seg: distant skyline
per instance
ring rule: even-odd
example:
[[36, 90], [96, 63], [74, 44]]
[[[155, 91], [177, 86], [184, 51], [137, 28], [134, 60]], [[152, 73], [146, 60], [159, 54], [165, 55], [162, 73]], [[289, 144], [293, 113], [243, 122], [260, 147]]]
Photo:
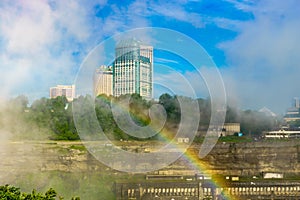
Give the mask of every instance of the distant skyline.
[[[73, 84], [81, 63], [91, 50], [101, 42], [114, 34], [136, 28], [153, 26], [171, 29], [185, 34], [201, 44], [217, 65], [222, 75], [229, 104], [236, 104], [243, 109], [258, 109], [266, 107], [279, 114], [283, 114], [287, 108], [291, 106], [292, 98], [300, 96], [300, 48], [298, 39], [300, 34], [300, 8], [298, 0], [288, 0], [284, 1], [270, 0], [197, 0], [188, 1], [182, 0], [174, 2], [156, 0], [150, 1], [108, 1], [104, 0], [83, 2], [78, 0], [72, 1], [60, 1], [56, 0], [38, 1], [5, 0], [0, 2], [0, 99], [6, 99], [22, 94], [32, 99], [48, 96], [49, 88], [59, 84]], [[174, 85], [178, 84], [178, 90], [174, 92], [184, 95], [184, 91], [176, 74], [166, 68], [158, 68], [154, 68], [154, 76], [167, 80], [171, 80]], [[172, 55], [166, 55], [157, 59], [159, 66], [173, 59]], [[179, 64], [175, 62], [170, 66], [174, 68]], [[201, 97], [206, 98], [208, 94], [204, 93]], [[195, 81], [191, 73], [191, 80]], [[190, 73], [186, 70], [181, 73]]]

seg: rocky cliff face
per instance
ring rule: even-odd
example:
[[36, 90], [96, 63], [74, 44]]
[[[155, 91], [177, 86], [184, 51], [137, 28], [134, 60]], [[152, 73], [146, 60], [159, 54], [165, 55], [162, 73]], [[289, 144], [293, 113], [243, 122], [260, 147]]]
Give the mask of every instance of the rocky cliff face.
[[[212, 174], [235, 175], [256, 175], [265, 172], [277, 172], [294, 175], [299, 174], [300, 170], [300, 142], [296, 141], [287, 142], [266, 142], [244, 143], [233, 143], [217, 144], [211, 152], [202, 160], [208, 167]], [[28, 171], [62, 171], [66, 172], [87, 171], [106, 171], [110, 169], [102, 164], [89, 154], [81, 144], [65, 143], [15, 143], [1, 144], [0, 153], [0, 179], [15, 173], [20, 173]], [[189, 162], [181, 158], [170, 166], [166, 167], [165, 171], [172, 170], [177, 173], [181, 172], [187, 174], [192, 172], [187, 170]], [[199, 147], [193, 147], [196, 149]]]
[[99, 171], [108, 169], [106, 167], [92, 157], [85, 149], [81, 144], [63, 143], [42, 143], [20, 142], [11, 142], [9, 143], [1, 144], [0, 153], [0, 179], [4, 180], [9, 178], [9, 180], [13, 177], [17, 177], [19, 174], [49, 171], [75, 172], [99, 170]]
[[268, 142], [264, 142], [242, 143], [217, 144], [210, 154], [203, 159], [209, 166], [213, 173], [219, 174], [238, 175], [256, 175], [263, 172], [276, 172], [288, 174], [298, 174], [300, 171], [300, 145], [299, 141], [280, 141]]

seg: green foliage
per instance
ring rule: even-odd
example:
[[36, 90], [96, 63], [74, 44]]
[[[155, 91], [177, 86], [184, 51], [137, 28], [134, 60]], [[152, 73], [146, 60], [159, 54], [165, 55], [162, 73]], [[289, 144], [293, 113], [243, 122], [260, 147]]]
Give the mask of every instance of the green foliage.
[[238, 110], [236, 109], [238, 108], [233, 108], [229, 106], [227, 106], [226, 115], [226, 119], [224, 120], [228, 123], [231, 123], [240, 122], [240, 114]]
[[27, 97], [23, 95], [19, 95], [21, 96], [18, 96], [10, 101], [10, 106], [14, 108], [14, 109], [18, 111], [22, 111], [27, 108], [29, 102]]
[[148, 102], [139, 95], [137, 94], [132, 94], [130, 100], [129, 104], [130, 112], [132, 118], [138, 125], [145, 126], [149, 124], [150, 120], [149, 116], [148, 115], [148, 110], [150, 107], [150, 102]]
[[[57, 196], [57, 192], [54, 189], [50, 188], [45, 194], [39, 193], [35, 190], [31, 190], [33, 191], [30, 193], [28, 193], [20, 192], [20, 189], [13, 186], [7, 185], [3, 185], [5, 186], [0, 186], [0, 200], [55, 200]], [[78, 197], [74, 198], [73, 196], [72, 200], [80, 200], [80, 198]], [[59, 197], [59, 199], [63, 199], [63, 197]]]
[[72, 145], [68, 148], [73, 149], [74, 149], [82, 151], [86, 151], [86, 149], [84, 145]]
[[219, 138], [219, 142], [223, 142], [236, 143], [247, 142], [251, 142], [252, 140], [252, 139], [246, 136], [241, 136], [241, 137], [233, 135], [229, 135], [231, 136], [224, 136]]
[[[80, 115], [76, 123], [80, 124], [89, 134], [99, 134], [99, 124], [103, 131], [110, 140], [124, 140], [139, 139], [130, 136], [119, 128], [114, 119], [112, 112], [111, 106], [114, 105], [120, 106], [120, 102], [126, 98], [130, 98], [129, 105], [129, 113], [133, 121], [140, 126], [147, 126], [150, 122], [149, 109], [153, 104], [160, 103], [164, 108], [167, 115], [167, 121], [166, 128], [171, 132], [175, 132], [181, 120], [181, 111], [178, 99], [192, 103], [196, 100], [187, 97], [175, 96], [166, 93], [161, 95], [158, 102], [152, 101], [147, 101], [137, 94], [123, 95], [116, 97], [101, 95], [94, 99], [90, 96], [81, 96], [72, 102], [68, 102], [64, 96], [52, 99], [42, 98], [34, 101], [30, 107], [28, 107], [28, 99], [24, 96], [20, 96], [10, 100], [6, 109], [0, 113], [0, 119], [0, 125], [6, 125], [8, 120], [12, 125], [9, 131], [24, 133], [32, 130], [23, 128], [21, 121], [29, 127], [37, 128], [39, 132], [43, 131], [48, 133], [50, 139], [59, 140], [75, 140], [79, 139], [75, 124], [73, 117], [73, 104], [77, 102], [80, 106]], [[258, 135], [262, 134], [262, 131], [270, 130], [276, 127], [279, 120], [273, 117], [267, 116], [263, 113], [251, 110], [241, 111], [236, 108], [227, 106], [225, 122], [235, 122], [240, 123], [242, 132], [247, 135], [251, 134]], [[200, 111], [200, 121], [199, 125], [203, 131], [207, 128], [210, 123], [211, 111], [211, 104], [210, 99], [202, 99], [197, 99]], [[295, 120], [291, 125], [296, 127], [300, 126], [300, 122]], [[96, 112], [96, 119], [90, 114]], [[5, 115], [7, 113], [11, 114], [10, 118]], [[15, 125], [18, 124], [19, 130]], [[1, 119], [6, 118], [6, 121]]]
[[111, 109], [112, 104], [117, 106], [121, 106], [120, 103], [122, 101], [126, 98], [130, 98], [129, 101], [129, 113], [133, 121], [137, 124], [141, 126], [145, 126], [149, 123], [150, 119], [148, 115], [148, 110], [151, 106], [151, 102], [148, 102], [139, 95], [137, 94], [130, 95], [122, 95], [116, 98], [112, 97], [109, 97], [105, 95], [99, 95], [95, 100], [95, 109], [97, 118], [100, 125], [103, 131], [109, 139], [121, 140], [119, 139], [125, 140], [136, 139], [123, 132], [118, 126], [115, 121], [112, 112], [112, 107]]
[[166, 93], [164, 94], [162, 94], [159, 98], [159, 103], [165, 108], [167, 115], [167, 120], [169, 123], [173, 123], [178, 124], [180, 121], [181, 114], [180, 111], [180, 106], [176, 96], [172, 96]]
[[200, 126], [207, 126], [207, 128], [210, 122], [211, 112], [211, 106], [210, 99], [205, 99], [199, 98], [198, 101], [200, 113]]
[[32, 121], [36, 123], [38, 127], [43, 128], [47, 128], [53, 133], [51, 139], [62, 140], [75, 140], [79, 139], [74, 123], [73, 119], [72, 108], [72, 103], [67, 101], [66, 97], [62, 96], [63, 97], [59, 97], [52, 99], [48, 99], [44, 98], [37, 100], [31, 105], [31, 109], [29, 113], [28, 121]]
[[21, 200], [21, 192], [18, 190], [20, 189], [12, 186], [6, 185], [4, 186], [0, 186], [0, 199], [3, 200]]
[[109, 138], [112, 139], [122, 139], [122, 136], [120, 136], [119, 130], [115, 130], [117, 129], [117, 126], [114, 120], [113, 115], [111, 109], [111, 101], [113, 101], [113, 98], [105, 95], [99, 95], [95, 100], [95, 109], [97, 118], [102, 129], [104, 133], [106, 133]]

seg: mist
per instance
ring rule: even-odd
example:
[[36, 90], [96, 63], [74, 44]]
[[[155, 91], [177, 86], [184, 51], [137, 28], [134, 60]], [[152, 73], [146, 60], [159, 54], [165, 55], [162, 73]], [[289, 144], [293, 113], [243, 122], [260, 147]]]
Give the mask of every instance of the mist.
[[20, 191], [30, 193], [34, 188], [39, 192], [46, 192], [49, 188], [53, 188], [58, 194], [58, 196], [62, 196], [66, 199], [71, 199], [71, 197], [79, 196], [83, 199], [96, 199], [102, 195], [112, 199], [113, 195], [111, 189], [113, 182], [111, 175], [114, 171], [104, 172], [108, 175], [103, 175], [103, 171], [107, 168], [90, 156], [80, 141], [67, 141], [69, 142], [49, 140], [49, 138], [53, 135], [52, 130], [45, 128], [41, 128], [33, 123], [29, 123], [26, 119], [26, 114], [33, 110], [26, 107], [20, 100], [26, 100], [25, 96], [21, 96], [7, 101], [2, 101], [1, 105], [0, 114], [0, 185], [10, 184], [20, 188]]
[[277, 1], [267, 0], [265, 1], [259, 1], [257, 5], [251, 7], [243, 8], [245, 12], [251, 12], [253, 15], [253, 20], [242, 22], [236, 25], [235, 28], [239, 33], [237, 37], [230, 41], [222, 42], [219, 46], [225, 53], [227, 59], [228, 67], [221, 69], [228, 94], [228, 97], [237, 100], [241, 107], [245, 108], [259, 109], [265, 106], [279, 114], [283, 114], [287, 108], [291, 107], [291, 102], [294, 97], [300, 96], [300, 81], [299, 77], [300, 69], [299, 65], [300, 61], [299, 51], [300, 52], [299, 40], [300, 30], [300, 11], [299, 2], [291, 0], [287, 1]]
[[[26, 122], [24, 116], [29, 110], [21, 105], [19, 101], [21, 98], [16, 98], [9, 101], [2, 101], [0, 107], [0, 160], [1, 158], [0, 167], [0, 184], [4, 184], [11, 183], [18, 180], [18, 176], [24, 173], [24, 171], [30, 172], [34, 172], [38, 170], [38, 168], [33, 160], [30, 161], [30, 157], [37, 154], [33, 150], [33, 143], [37, 143], [40, 141], [45, 141], [49, 140], [50, 131], [44, 130], [39, 129], [36, 125]], [[44, 158], [41, 156], [36, 158], [36, 160], [41, 160]], [[29, 160], [25, 159], [29, 154], [28, 158]]]

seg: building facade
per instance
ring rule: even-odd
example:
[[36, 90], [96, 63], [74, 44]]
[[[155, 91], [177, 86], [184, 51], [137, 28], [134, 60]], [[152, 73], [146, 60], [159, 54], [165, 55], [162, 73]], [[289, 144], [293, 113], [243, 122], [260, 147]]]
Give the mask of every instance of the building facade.
[[287, 109], [286, 113], [284, 117], [285, 121], [288, 122], [299, 120], [300, 120], [300, 111], [299, 98], [295, 97], [293, 103], [292, 107]]
[[300, 129], [298, 128], [294, 129], [288, 128], [282, 128], [278, 130], [269, 131], [265, 131], [263, 134], [265, 138], [270, 138], [281, 139], [296, 138], [300, 138]]
[[101, 68], [96, 69], [96, 71], [94, 77], [94, 92], [95, 96], [97, 96], [101, 94], [105, 94], [105, 95], [109, 96], [113, 95], [113, 73], [112, 66], [107, 66], [103, 65], [99, 67]]
[[58, 85], [55, 87], [51, 87], [50, 90], [50, 98], [55, 98], [59, 96], [64, 96], [66, 97], [68, 101], [73, 101], [73, 100], [75, 97], [75, 85]]
[[232, 135], [234, 135], [236, 133], [240, 133], [241, 129], [240, 131], [240, 123], [224, 123], [222, 130], [222, 132], [223, 136]]
[[123, 40], [118, 43], [115, 49], [115, 59], [113, 69], [113, 92], [114, 96], [119, 96], [125, 94], [131, 94], [136, 93], [145, 98], [146, 99], [151, 99], [153, 95], [153, 47], [142, 44], [141, 42], [134, 39], [128, 40]]
[[222, 125], [211, 126], [208, 130], [206, 126], [202, 127], [198, 127], [200, 128], [199, 133], [200, 136], [204, 136], [209, 132], [218, 132], [218, 136], [220, 137], [232, 135], [239, 134], [241, 131], [240, 127], [240, 123], [225, 123]]

